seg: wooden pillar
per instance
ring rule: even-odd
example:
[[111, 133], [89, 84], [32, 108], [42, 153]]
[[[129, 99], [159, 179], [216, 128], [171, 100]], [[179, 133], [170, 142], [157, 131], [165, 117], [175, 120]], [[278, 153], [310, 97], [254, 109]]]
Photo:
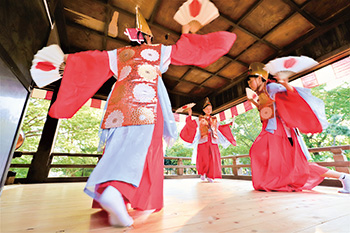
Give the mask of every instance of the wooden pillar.
[[[184, 172], [184, 168], [178, 168], [177, 175], [181, 175], [182, 176]], [[182, 166], [183, 164], [183, 160], [184, 159], [180, 158], [178, 160], [178, 166]]]
[[[347, 161], [347, 159], [343, 152], [344, 151], [340, 148], [334, 148], [336, 149], [331, 149], [331, 151], [333, 154], [334, 161]], [[335, 167], [335, 170], [339, 172], [342, 172], [350, 174], [349, 173], [349, 168], [347, 167]]]
[[[29, 170], [27, 176], [26, 183], [41, 183], [46, 181], [49, 172], [52, 159], [51, 154], [55, 140], [57, 132], [58, 125], [59, 119], [51, 118], [48, 114], [43, 130], [37, 151], [33, 156]], [[56, 99], [59, 86], [58, 85], [53, 94], [50, 107]]]
[[233, 163], [232, 168], [232, 172], [234, 176], [238, 176], [237, 160], [237, 159], [238, 158], [234, 157], [232, 159], [233, 162], [232, 165]]

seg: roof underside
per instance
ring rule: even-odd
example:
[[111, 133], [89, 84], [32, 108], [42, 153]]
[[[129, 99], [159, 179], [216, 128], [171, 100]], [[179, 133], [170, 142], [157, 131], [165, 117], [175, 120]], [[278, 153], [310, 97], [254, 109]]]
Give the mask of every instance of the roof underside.
[[[176, 66], [170, 65], [169, 70], [162, 76], [169, 94], [173, 110], [189, 102], [198, 102], [193, 111], [200, 114], [200, 107], [205, 97], [209, 96], [214, 106], [214, 113], [222, 111], [246, 100], [244, 89], [246, 73], [250, 62], [261, 62], [265, 63], [274, 58], [289, 55], [304, 55], [309, 56], [321, 62], [350, 48], [350, 2], [346, 0], [252, 0], [211, 0], [220, 11], [220, 16], [212, 22], [201, 29], [197, 34], [203, 34], [222, 30], [236, 33], [237, 39], [231, 50], [224, 56], [211, 65], [205, 68], [201, 68], [193, 66]], [[135, 27], [135, 5], [139, 6], [154, 35], [154, 43], [173, 44], [178, 40], [181, 34], [181, 26], [173, 18], [175, 12], [186, 0], [74, 0], [51, 1], [49, 6], [57, 25], [60, 43], [65, 53], [70, 53], [87, 50], [112, 50], [129, 44], [128, 38], [123, 34], [126, 27]], [[96, 93], [95, 98], [106, 99], [115, 80], [111, 79]]]

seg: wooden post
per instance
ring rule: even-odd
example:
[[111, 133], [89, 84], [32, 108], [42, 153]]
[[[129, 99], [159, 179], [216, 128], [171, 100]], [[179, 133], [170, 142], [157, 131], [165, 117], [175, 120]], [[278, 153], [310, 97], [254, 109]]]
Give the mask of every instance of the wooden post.
[[[331, 149], [331, 151], [333, 154], [334, 161], [347, 161], [347, 159], [343, 152], [344, 151], [340, 148], [333, 148], [335, 149]], [[349, 168], [347, 167], [335, 167], [335, 170], [339, 172], [343, 172], [349, 174]]]
[[237, 159], [238, 158], [234, 157], [232, 159], [232, 172], [234, 176], [238, 176], [237, 160]]
[[[184, 172], [184, 168], [178, 168], [177, 175], [182, 176]], [[178, 166], [182, 166], [183, 164], [183, 160], [184, 159], [180, 158], [178, 160]]]
[[[59, 119], [51, 118], [48, 114], [43, 130], [39, 144], [37, 152], [33, 156], [29, 170], [27, 176], [26, 183], [41, 183], [46, 181], [50, 168], [52, 159], [51, 154], [55, 140], [57, 132], [58, 125]], [[50, 107], [56, 99], [58, 91], [59, 85], [58, 85], [53, 94]]]

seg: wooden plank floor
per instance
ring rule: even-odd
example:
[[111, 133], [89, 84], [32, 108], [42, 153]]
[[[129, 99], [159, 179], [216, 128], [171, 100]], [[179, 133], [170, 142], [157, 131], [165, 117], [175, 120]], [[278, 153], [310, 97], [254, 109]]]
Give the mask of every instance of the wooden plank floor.
[[130, 214], [135, 220], [134, 226], [126, 228], [114, 228], [109, 226], [105, 212], [95, 209], [91, 209], [91, 199], [82, 191], [85, 183], [59, 183], [49, 184], [15, 185], [6, 186], [1, 196], [0, 213], [0, 232], [54, 232], [97, 232], [101, 233], [114, 232], [242, 232], [270, 232], [335, 233], [350, 233], [350, 195], [341, 194], [337, 193], [337, 188], [321, 186], [317, 187], [312, 191], [297, 193], [269, 192], [262, 192], [254, 191], [250, 181], [222, 179], [212, 183], [205, 183], [197, 179], [166, 179], [164, 186], [164, 199], [165, 207], [160, 212], [142, 211], [130, 210]]

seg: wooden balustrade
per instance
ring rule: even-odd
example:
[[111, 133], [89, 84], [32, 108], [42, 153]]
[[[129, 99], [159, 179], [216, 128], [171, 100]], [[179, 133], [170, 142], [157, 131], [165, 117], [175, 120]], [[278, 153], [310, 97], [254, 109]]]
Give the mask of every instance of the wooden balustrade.
[[[189, 178], [198, 177], [196, 170], [196, 166], [191, 164], [191, 157], [165, 157], [163, 158], [172, 164], [164, 164], [165, 178]], [[316, 148], [309, 149], [309, 153], [329, 152], [333, 153], [334, 161], [328, 162], [317, 162], [318, 165], [329, 167], [334, 167], [336, 171], [349, 173], [350, 169], [350, 161], [347, 160], [343, 152], [345, 150], [350, 150], [350, 145], [345, 145], [343, 146], [339, 146]], [[249, 158], [249, 155], [233, 155], [222, 157], [222, 161], [228, 161], [229, 164], [223, 163], [222, 167], [223, 171], [223, 178], [251, 180], [250, 174], [242, 174], [240, 168], [246, 168], [249, 172], [250, 168], [250, 164], [241, 164], [239, 159], [245, 158]], [[48, 177], [46, 182], [67, 182], [86, 181], [88, 177]], [[50, 168], [94, 168], [96, 164], [50, 164]], [[94, 157], [99, 160], [102, 155], [98, 154], [80, 154], [58, 153], [51, 153], [52, 157], [58, 156], [81, 157]], [[11, 168], [29, 168], [30, 164], [11, 164]], [[339, 186], [340, 183], [329, 181], [327, 181], [323, 184], [328, 185]], [[17, 178], [14, 182], [26, 183], [26, 178]], [[36, 152], [18, 152], [22, 155], [32, 155]], [[227, 175], [227, 167], [229, 171]]]

